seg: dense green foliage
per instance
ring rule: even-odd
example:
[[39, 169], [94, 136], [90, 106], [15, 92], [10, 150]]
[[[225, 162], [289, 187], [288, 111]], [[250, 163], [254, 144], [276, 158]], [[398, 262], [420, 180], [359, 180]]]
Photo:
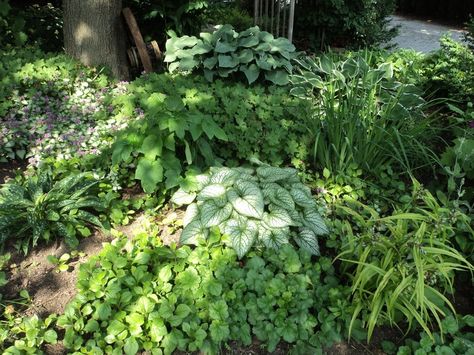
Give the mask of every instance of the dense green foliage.
[[66, 56], [47, 54], [33, 47], [22, 49], [13, 49], [0, 52], [0, 143], [0, 162], [16, 159], [29, 158], [32, 165], [36, 165], [45, 158], [53, 156], [57, 159], [68, 159], [74, 156], [81, 157], [87, 154], [98, 154], [100, 150], [108, 145], [113, 132], [121, 128], [121, 124], [112, 118], [106, 116], [107, 109], [104, 98], [110, 89], [106, 87], [109, 82], [107, 77], [94, 68], [85, 68]]
[[394, 36], [395, 30], [389, 29], [387, 17], [395, 11], [395, 0], [384, 0], [380, 1], [364, 0], [359, 1], [343, 0], [308, 0], [296, 5], [295, 22], [295, 34], [302, 43], [307, 44], [316, 49], [321, 49], [327, 46], [338, 47], [356, 47], [376, 45], [389, 40]]
[[255, 170], [250, 168], [211, 168], [210, 173], [196, 176], [196, 186], [178, 190], [170, 200], [177, 205], [188, 205], [183, 222], [183, 229], [180, 239], [180, 244], [197, 244], [199, 240], [208, 238], [210, 228], [217, 227], [229, 237], [231, 245], [240, 259], [255, 245], [277, 250], [292, 240], [303, 249], [314, 255], [320, 255], [317, 236], [329, 233], [318, 211], [317, 206], [311, 195], [310, 189], [301, 182], [295, 169], [261, 166]]
[[[164, 247], [155, 236], [139, 235], [132, 242], [123, 237], [104, 247], [102, 252], [81, 267], [78, 284], [79, 293], [59, 319], [58, 324], [66, 330], [64, 343], [69, 349], [91, 351], [95, 353], [118, 353], [133, 354], [141, 350], [169, 354], [176, 349], [183, 351], [216, 351], [231, 339], [250, 346], [254, 335], [272, 352], [282, 338], [304, 352], [313, 351], [338, 339], [346, 324], [348, 304], [340, 301], [349, 289], [338, 285], [330, 260], [322, 257], [319, 262], [312, 262], [308, 254], [302, 251], [298, 253], [290, 247], [282, 247], [279, 252], [250, 253], [243, 266], [238, 265], [236, 254], [231, 250], [218, 247], [220, 235], [213, 233], [208, 242], [192, 250], [186, 246], [176, 249]], [[318, 315], [311, 314], [310, 309], [318, 309]]]
[[474, 52], [469, 49], [466, 45], [455, 41], [448, 37], [441, 38], [441, 49], [428, 56], [424, 64], [424, 76], [427, 81], [426, 85], [428, 91], [433, 92], [439, 97], [448, 98], [464, 102], [472, 102], [474, 99]]
[[[346, 223], [347, 242], [342, 247], [342, 253], [337, 257], [354, 266], [351, 270], [353, 298], [358, 305], [353, 316], [353, 320], [362, 312], [366, 312], [369, 340], [376, 324], [381, 324], [383, 319], [392, 324], [404, 318], [408, 323], [408, 328], [420, 325], [427, 334], [431, 336], [429, 325], [431, 319], [435, 319], [442, 330], [441, 318], [445, 315], [447, 305], [454, 313], [454, 308], [448, 299], [443, 295], [447, 292], [453, 293], [454, 271], [466, 269], [473, 271], [474, 267], [452, 245], [452, 237], [466, 232], [473, 239], [474, 232], [470, 226], [471, 219], [460, 211], [450, 211], [442, 207], [438, 201], [415, 181], [412, 196], [403, 208], [383, 217], [373, 208], [354, 202], [348, 204], [352, 207], [339, 206], [343, 213], [354, 219], [353, 225]], [[446, 224], [446, 219], [452, 223]]]
[[309, 58], [297, 62], [301, 65], [300, 74], [292, 76], [292, 94], [311, 100], [313, 107], [313, 114], [303, 118], [311, 136], [311, 155], [313, 166], [325, 167], [335, 172], [344, 172], [352, 166], [362, 167], [368, 173], [377, 173], [382, 166], [396, 162], [408, 169], [431, 163], [428, 142], [434, 138], [430, 125], [432, 121], [426, 118], [423, 111], [424, 101], [419, 90], [414, 85], [401, 83], [395, 79], [393, 66], [389, 61], [376, 66], [371, 66], [362, 54], [342, 61], [328, 55], [324, 55], [314, 60]]
[[163, 180], [169, 189], [180, 184], [184, 163], [198, 165], [213, 165], [217, 157], [234, 160], [234, 164], [249, 158], [253, 155], [266, 162], [277, 164], [290, 161], [294, 157], [304, 159], [305, 153], [304, 142], [305, 128], [297, 121], [309, 106], [307, 102], [289, 96], [284, 89], [273, 88], [268, 90], [258, 86], [250, 90], [240, 84], [225, 84], [220, 81], [210, 84], [201, 78], [150, 74], [128, 85], [122, 95], [115, 96], [112, 102], [115, 106], [114, 113], [117, 121], [130, 120], [128, 129], [121, 133], [112, 148], [112, 163], [135, 164], [135, 178], [140, 180], [145, 191], [152, 193]]
[[13, 181], [5, 184], [0, 190], [0, 245], [2, 249], [6, 241], [11, 241], [26, 254], [31, 246], [36, 246], [38, 242], [43, 240], [47, 242], [61, 236], [71, 246], [75, 246], [79, 243], [76, 237], [78, 233], [84, 236], [88, 236], [92, 233], [86, 225], [93, 225], [101, 227], [100, 220], [89, 210], [102, 209], [102, 205], [90, 190], [99, 182], [89, 174], [85, 173], [67, 177], [60, 181], [54, 182], [51, 177], [51, 172], [43, 171], [37, 175], [30, 177], [19, 183]]
[[205, 78], [209, 81], [213, 81], [215, 76], [223, 78], [234, 76], [233, 73], [244, 75], [249, 84], [254, 83], [259, 77], [277, 85], [286, 85], [293, 68], [291, 61], [296, 57], [294, 45], [285, 38], [276, 38], [271, 34], [256, 27], [252, 27], [238, 34], [230, 25], [223, 25], [212, 33], [201, 33], [199, 38], [186, 36], [180, 37], [172, 36], [166, 43], [166, 53], [165, 62], [169, 63], [169, 72], [177, 71], [188, 72], [196, 70], [202, 70]]
[[20, 46], [24, 44], [27, 40], [27, 36], [24, 31], [25, 22], [24, 18], [17, 13], [10, 5], [10, 0], [0, 0], [0, 49], [11, 45]]

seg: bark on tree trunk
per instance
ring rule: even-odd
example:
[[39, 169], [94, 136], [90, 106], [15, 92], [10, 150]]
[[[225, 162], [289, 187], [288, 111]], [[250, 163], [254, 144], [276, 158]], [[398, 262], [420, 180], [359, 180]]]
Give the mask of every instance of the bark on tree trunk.
[[122, 0], [64, 0], [64, 40], [66, 53], [79, 60], [86, 65], [105, 65], [109, 67], [115, 77], [124, 80], [129, 79], [129, 74], [126, 53], [126, 37], [121, 16], [122, 4]]

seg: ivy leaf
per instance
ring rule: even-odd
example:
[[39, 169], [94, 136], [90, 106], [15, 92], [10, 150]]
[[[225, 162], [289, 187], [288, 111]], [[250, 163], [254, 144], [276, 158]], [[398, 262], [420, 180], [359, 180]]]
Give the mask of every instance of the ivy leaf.
[[137, 168], [135, 174], [135, 178], [141, 181], [142, 189], [147, 193], [151, 193], [155, 191], [157, 184], [163, 180], [163, 168], [160, 160], [153, 161], [146, 158], [141, 158], [138, 163]]
[[192, 244], [197, 245], [199, 239], [207, 239], [209, 233], [209, 229], [203, 226], [200, 220], [194, 220], [188, 224], [183, 230], [180, 237], [180, 244]]
[[256, 238], [258, 232], [258, 228], [255, 222], [249, 220], [245, 218], [239, 218], [237, 219], [231, 219], [225, 224], [224, 231], [230, 238], [231, 244], [237, 254], [240, 259], [246, 254], [253, 244]]
[[213, 226], [217, 226], [228, 219], [232, 213], [233, 209], [231, 204], [227, 203], [224, 207], [221, 207], [211, 200], [204, 202], [200, 209], [201, 221], [203, 226], [209, 228]]
[[242, 215], [259, 219], [263, 218], [264, 204], [263, 196], [258, 186], [251, 182], [241, 180], [237, 180], [234, 185], [234, 188], [227, 190], [227, 197], [229, 201], [232, 205], [235, 210]]
[[313, 255], [319, 256], [320, 254], [319, 244], [318, 243], [317, 238], [314, 232], [310, 229], [306, 228], [302, 228], [297, 236], [294, 238], [296, 243], [303, 249], [308, 251], [309, 252]]

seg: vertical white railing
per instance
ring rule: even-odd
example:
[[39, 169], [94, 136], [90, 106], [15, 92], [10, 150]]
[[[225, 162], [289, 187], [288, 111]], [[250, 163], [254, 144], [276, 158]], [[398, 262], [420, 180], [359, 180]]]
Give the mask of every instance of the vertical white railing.
[[270, 32], [276, 37], [285, 36], [291, 41], [293, 40], [293, 35], [295, 8], [297, 0], [254, 0], [254, 24], [259, 26], [263, 30]]

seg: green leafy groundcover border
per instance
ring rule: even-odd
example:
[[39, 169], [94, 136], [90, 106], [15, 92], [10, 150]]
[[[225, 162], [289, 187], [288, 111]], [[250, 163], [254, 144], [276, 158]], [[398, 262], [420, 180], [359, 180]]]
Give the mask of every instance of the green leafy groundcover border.
[[176, 350], [217, 352], [228, 341], [234, 340], [244, 345], [250, 345], [254, 336], [267, 347], [268, 351], [274, 351], [280, 341], [291, 343], [298, 351], [314, 353], [319, 349], [341, 339], [350, 318], [350, 306], [346, 301], [350, 289], [340, 285], [329, 258], [320, 258], [314, 264], [309, 253], [284, 246], [279, 251], [251, 252], [243, 262], [238, 262], [235, 251], [220, 246], [220, 234], [213, 230], [207, 244], [191, 249], [188, 245], [178, 249], [163, 246], [157, 237], [142, 234], [131, 240], [120, 238], [105, 246], [100, 254], [81, 266], [78, 285], [79, 292], [56, 323], [65, 330], [64, 345], [71, 351], [84, 351], [95, 354], [134, 354], [141, 350], [147, 350], [154, 354], [169, 354]]

